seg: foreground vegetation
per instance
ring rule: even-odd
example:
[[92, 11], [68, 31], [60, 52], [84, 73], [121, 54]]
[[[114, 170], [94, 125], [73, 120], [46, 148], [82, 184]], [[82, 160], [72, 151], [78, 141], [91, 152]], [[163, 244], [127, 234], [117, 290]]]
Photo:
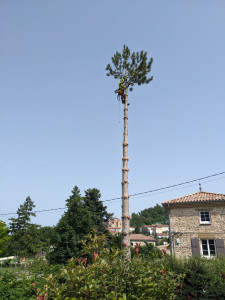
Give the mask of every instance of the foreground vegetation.
[[14, 272], [7, 272], [13, 268], [0, 268], [0, 300], [13, 299], [63, 300], [88, 299], [204, 299], [225, 299], [225, 258], [216, 258], [211, 260], [207, 260], [202, 258], [191, 258], [183, 261], [172, 258], [164, 253], [150, 246], [146, 247], [140, 247], [138, 243], [133, 251], [133, 256], [130, 262], [123, 261], [121, 258], [122, 254], [118, 247], [110, 247], [110, 242], [105, 235], [98, 235], [96, 231], [88, 235], [82, 243], [81, 257], [70, 259], [66, 265], [50, 265], [41, 259], [36, 260], [26, 269], [21, 267], [14, 268]]
[[[46, 300], [107, 299], [115, 300], [134, 299], [225, 299], [225, 257], [208, 260], [201, 258], [190, 258], [186, 260], [176, 260], [148, 244], [142, 248], [138, 243], [132, 251], [132, 261], [122, 261], [121, 235], [111, 236], [106, 230], [106, 224], [111, 215], [107, 213], [106, 208], [100, 200], [100, 192], [96, 189], [88, 189], [83, 197], [75, 186], [71, 195], [66, 201], [67, 209], [55, 227], [42, 227], [31, 223], [31, 217], [35, 216], [33, 209], [35, 205], [29, 196], [18, 209], [16, 217], [10, 219], [9, 229], [4, 222], [0, 221], [0, 256], [17, 256], [10, 261], [4, 261], [0, 268], [0, 300], [7, 300], [29, 299]], [[161, 207], [157, 206], [148, 211], [149, 215], [141, 212], [136, 220], [138, 225], [139, 217], [149, 217], [157, 219], [165, 214]], [[43, 259], [33, 259], [37, 252], [47, 254], [47, 261]], [[147, 219], [141, 222], [150, 222], [154, 219]]]

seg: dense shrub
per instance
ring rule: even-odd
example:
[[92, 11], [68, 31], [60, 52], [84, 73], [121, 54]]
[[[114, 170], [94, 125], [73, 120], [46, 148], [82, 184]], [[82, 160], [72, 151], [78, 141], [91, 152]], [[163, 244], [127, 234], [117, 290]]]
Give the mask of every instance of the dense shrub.
[[125, 261], [121, 260], [122, 254], [118, 248], [108, 249], [106, 246], [106, 241], [103, 235], [98, 237], [95, 233], [94, 235], [88, 235], [88, 240], [83, 243], [83, 253], [86, 258], [71, 259], [67, 265], [63, 267], [59, 273], [52, 275], [46, 277], [46, 283], [42, 289], [35, 287], [36, 295], [48, 299], [63, 299], [119, 299], [173, 299], [176, 292], [182, 284], [183, 274], [178, 274], [166, 268], [166, 258], [164, 255], [162, 259], [155, 258], [151, 259], [142, 258], [140, 254], [140, 248], [138, 244], [135, 250], [135, 257], [130, 261]]
[[16, 274], [13, 274], [9, 272], [5, 272], [0, 278], [0, 299], [3, 300], [19, 300], [30, 299], [34, 293], [32, 284], [32, 280], [27, 278], [25, 275], [20, 275], [19, 279]]
[[32, 262], [29, 267], [29, 275], [27, 270], [20, 268], [9, 268], [14, 274], [8, 272], [7, 268], [2, 268], [0, 274], [0, 299], [32, 299], [45, 300], [108, 299], [116, 300], [145, 299], [161, 300], [172, 299], [215, 299], [213, 300], [225, 299], [225, 258], [216, 258], [209, 260], [194, 257], [184, 260], [179, 260], [169, 256], [148, 245], [144, 248], [137, 244], [133, 250], [132, 261], [122, 261], [122, 253], [118, 247], [109, 247], [108, 241], [105, 235], [98, 236], [95, 230], [93, 233], [88, 235], [82, 243], [82, 257], [71, 259], [65, 266], [53, 265], [48, 265], [43, 259], [37, 259]]
[[[162, 251], [155, 247], [150, 243], [145, 243], [145, 245], [143, 246], [139, 246], [139, 253], [141, 258], [145, 260], [151, 260], [157, 258], [162, 258]], [[132, 258], [136, 256], [135, 248], [131, 248], [131, 254]]]
[[174, 258], [168, 257], [167, 260], [167, 268], [174, 272], [178, 274], [185, 274], [184, 280], [182, 286], [182, 288], [177, 290], [177, 299], [225, 299], [225, 258], [216, 258], [209, 260], [203, 258], [193, 257], [183, 260], [178, 260]]
[[48, 276], [45, 287], [41, 291], [37, 289], [37, 295], [40, 294], [43, 296], [47, 293], [47, 299], [118, 299], [124, 295], [129, 299], [173, 299], [177, 288], [182, 284], [181, 275], [177, 275], [173, 272], [165, 269], [164, 263], [163, 259], [158, 261], [148, 262], [137, 257], [130, 262], [122, 262], [120, 250], [115, 250], [107, 253], [107, 256], [99, 256], [95, 251], [93, 255], [93, 264], [86, 265], [86, 259], [70, 260], [68, 265], [62, 268], [60, 274]]

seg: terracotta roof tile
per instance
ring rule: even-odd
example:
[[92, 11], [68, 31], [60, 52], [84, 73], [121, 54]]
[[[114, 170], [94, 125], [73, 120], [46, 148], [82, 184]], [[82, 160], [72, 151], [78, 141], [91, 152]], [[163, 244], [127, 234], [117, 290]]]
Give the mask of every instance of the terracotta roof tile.
[[130, 240], [143, 241], [155, 241], [154, 237], [150, 236], [148, 236], [141, 234], [131, 234], [130, 236]]
[[158, 227], [156, 228], [164, 227], [168, 227], [168, 225], [166, 224], [156, 224], [154, 225], [144, 225], [144, 227]]
[[158, 237], [159, 236], [168, 236], [168, 232], [166, 233], [156, 233]]
[[167, 204], [191, 203], [200, 202], [225, 201], [225, 194], [220, 194], [205, 192], [198, 192], [196, 193], [178, 198], [171, 200], [163, 202], [162, 201], [162, 205], [167, 206]]

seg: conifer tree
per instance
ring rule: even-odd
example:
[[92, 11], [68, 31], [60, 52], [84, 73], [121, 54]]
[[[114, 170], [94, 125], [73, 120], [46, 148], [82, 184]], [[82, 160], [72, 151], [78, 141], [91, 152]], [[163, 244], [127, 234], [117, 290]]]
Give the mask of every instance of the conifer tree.
[[91, 229], [91, 214], [88, 209], [83, 203], [79, 188], [75, 186], [72, 191], [72, 195], [66, 200], [67, 211], [63, 215], [59, 221], [55, 228], [55, 232], [53, 240], [53, 250], [49, 253], [48, 258], [52, 263], [60, 263], [58, 264], [66, 263], [69, 258], [76, 257], [80, 254], [81, 245], [80, 241], [84, 238], [83, 237], [89, 233]]
[[33, 208], [35, 207], [34, 203], [28, 195], [24, 203], [20, 205], [17, 211], [17, 217], [9, 219], [10, 221], [9, 226], [11, 237], [9, 245], [9, 251], [11, 251], [11, 254], [18, 255], [26, 255], [24, 256], [34, 255], [37, 250], [37, 245], [38, 235], [37, 230], [39, 226], [31, 223], [31, 216], [35, 217], [35, 213], [33, 212]]
[[1, 220], [0, 221], [0, 254], [1, 256], [3, 252], [4, 254], [5, 249], [7, 244], [6, 243], [10, 238], [9, 233], [9, 229], [6, 224], [6, 223]]
[[124, 258], [130, 259], [130, 226], [129, 203], [128, 180], [128, 115], [128, 88], [131, 92], [135, 84], [139, 85], [146, 84], [150, 83], [153, 79], [153, 77], [148, 77], [148, 74], [151, 70], [151, 66], [153, 61], [153, 57], [148, 60], [147, 56], [147, 52], [142, 51], [138, 52], [131, 52], [128, 46], [124, 45], [122, 53], [116, 52], [114, 56], [111, 58], [113, 65], [113, 67], [109, 64], [106, 66], [107, 76], [112, 76], [116, 79], [124, 79], [125, 95], [123, 103], [124, 103], [124, 133], [123, 148], [123, 152], [122, 185], [122, 233], [123, 245], [125, 248], [125, 254]]
[[104, 203], [100, 200], [101, 196], [101, 195], [99, 190], [95, 188], [91, 189], [87, 189], [85, 192], [85, 196], [83, 197], [83, 201], [86, 208], [91, 212], [92, 226], [98, 230], [98, 233], [105, 233], [106, 231], [107, 224], [108, 220], [112, 217], [113, 214], [109, 214], [106, 209], [108, 208], [102, 204]]

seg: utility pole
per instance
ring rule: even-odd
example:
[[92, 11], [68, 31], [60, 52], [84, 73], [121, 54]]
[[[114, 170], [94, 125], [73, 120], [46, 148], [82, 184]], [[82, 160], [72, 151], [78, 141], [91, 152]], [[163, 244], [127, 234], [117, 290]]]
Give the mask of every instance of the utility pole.
[[108, 76], [112, 76], [116, 79], [120, 79], [119, 89], [115, 91], [118, 95], [120, 101], [120, 96], [124, 107], [124, 129], [123, 148], [123, 152], [122, 183], [122, 239], [124, 250], [124, 254], [123, 259], [131, 259], [130, 244], [130, 222], [129, 207], [128, 176], [129, 169], [128, 168], [128, 100], [128, 88], [132, 92], [134, 84], [142, 85], [143, 84], [147, 84], [154, 79], [152, 76], [147, 79], [147, 74], [151, 71], [151, 67], [153, 60], [151, 57], [149, 61], [147, 59], [147, 52], [142, 51], [140, 52], [133, 52], [131, 55], [130, 49], [124, 44], [122, 54], [118, 52], [111, 58], [114, 68], [114, 70], [109, 63], [106, 67], [107, 72], [106, 75]]

